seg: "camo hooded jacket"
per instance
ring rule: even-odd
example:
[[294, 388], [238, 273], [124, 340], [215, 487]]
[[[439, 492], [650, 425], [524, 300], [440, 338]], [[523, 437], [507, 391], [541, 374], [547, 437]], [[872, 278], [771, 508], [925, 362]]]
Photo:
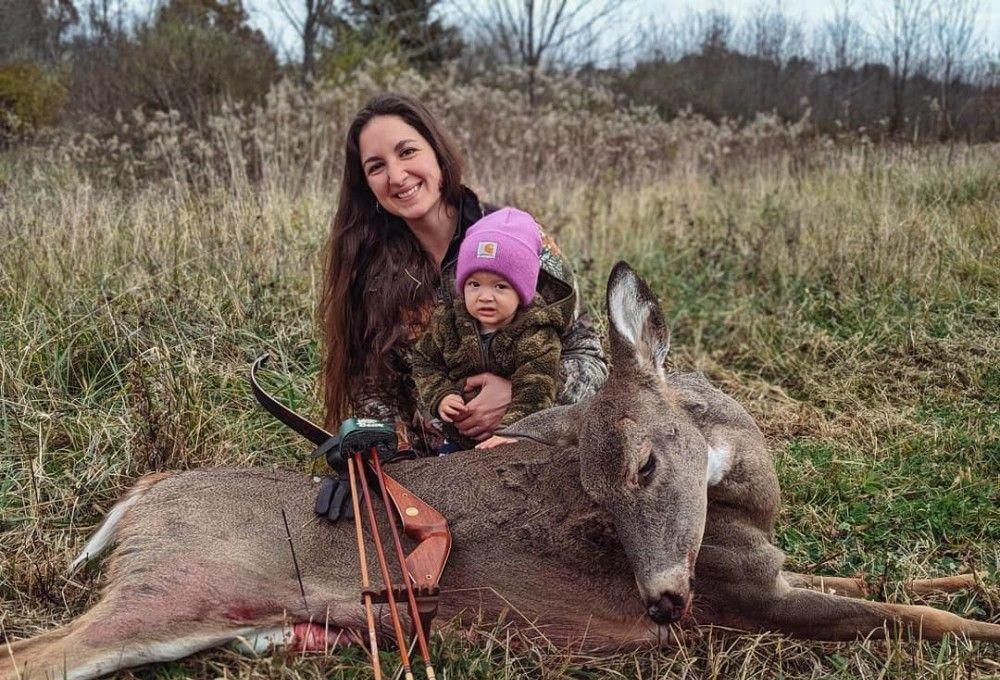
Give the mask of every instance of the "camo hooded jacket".
[[[450, 394], [463, 394], [464, 378], [487, 371], [511, 381], [512, 401], [499, 426], [503, 428], [532, 413], [553, 406], [555, 402], [561, 349], [560, 334], [564, 331], [562, 315], [558, 307], [546, 304], [538, 295], [527, 307], [520, 308], [512, 322], [486, 335], [481, 334], [477, 321], [467, 310], [463, 299], [456, 296], [452, 305], [439, 305], [435, 310], [428, 328], [411, 352], [414, 378], [422, 406], [431, 417], [437, 413], [441, 401]], [[449, 441], [462, 441], [453, 431], [446, 431]], [[476, 442], [463, 441], [463, 447], [472, 448]]]
[[[562, 317], [560, 326], [567, 330], [561, 335], [562, 349], [559, 365], [557, 404], [571, 404], [593, 394], [606, 378], [608, 370], [601, 343], [588, 316], [581, 312], [581, 302], [578, 298], [572, 268], [551, 237], [543, 234], [539, 277], [537, 291], [548, 307], [558, 309]], [[352, 398], [354, 408], [357, 415], [395, 423], [401, 448], [413, 448], [420, 452], [434, 451], [444, 437], [430, 421], [432, 414], [421, 412], [416, 388], [412, 376], [412, 353], [414, 344], [424, 332], [431, 317], [430, 310], [406, 316], [409, 342], [402, 343], [393, 351], [392, 360], [400, 380], [386, 380], [384, 376], [365, 376]], [[466, 187], [459, 209], [458, 228], [442, 264], [437, 304], [451, 305], [454, 301], [455, 271], [459, 247], [469, 226], [498, 207], [480, 202], [475, 193]]]

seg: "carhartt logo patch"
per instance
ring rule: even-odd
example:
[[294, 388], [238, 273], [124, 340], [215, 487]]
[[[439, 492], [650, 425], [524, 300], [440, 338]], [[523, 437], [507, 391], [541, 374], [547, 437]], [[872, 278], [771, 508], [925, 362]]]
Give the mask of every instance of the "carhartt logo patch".
[[485, 241], [479, 241], [477, 247], [477, 252], [476, 254], [477, 258], [482, 258], [495, 259], [497, 252], [497, 242]]

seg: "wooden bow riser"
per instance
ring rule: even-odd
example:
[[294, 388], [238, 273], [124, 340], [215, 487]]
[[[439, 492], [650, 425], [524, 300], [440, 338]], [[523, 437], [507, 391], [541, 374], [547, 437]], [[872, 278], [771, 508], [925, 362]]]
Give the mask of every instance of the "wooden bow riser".
[[[416, 600], [420, 625], [425, 638], [430, 636], [432, 622], [438, 611], [440, 598], [439, 582], [451, 550], [451, 537], [446, 521], [442, 515], [383, 471], [381, 478], [394, 510], [394, 514], [401, 522], [405, 535], [418, 544], [406, 557], [406, 569]], [[363, 605], [368, 597], [373, 604], [389, 604], [389, 592], [384, 588], [369, 587], [361, 588], [359, 600]], [[398, 603], [406, 603], [407, 597], [405, 585], [399, 584], [392, 588], [393, 599]], [[411, 615], [411, 636], [415, 636], [417, 623]]]

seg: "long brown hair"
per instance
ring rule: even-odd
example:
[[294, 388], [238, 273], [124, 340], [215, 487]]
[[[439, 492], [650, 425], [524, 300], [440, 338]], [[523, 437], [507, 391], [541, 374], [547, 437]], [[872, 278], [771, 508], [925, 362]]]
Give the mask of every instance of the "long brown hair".
[[384, 94], [371, 99], [354, 118], [345, 141], [345, 161], [338, 203], [325, 252], [325, 272], [319, 312], [325, 343], [323, 374], [326, 427], [336, 427], [349, 412], [360, 391], [379, 394], [398, 407], [410, 407], [402, 368], [395, 359], [393, 349], [409, 341], [406, 320], [427, 307], [433, 297], [438, 278], [437, 266], [426, 254], [404, 221], [380, 208], [366, 180], [359, 151], [359, 137], [364, 126], [376, 116], [397, 115], [429, 141], [440, 166], [442, 177], [441, 197], [449, 206], [458, 207], [463, 190], [461, 182], [462, 161], [459, 153], [431, 113], [418, 101], [402, 94]]

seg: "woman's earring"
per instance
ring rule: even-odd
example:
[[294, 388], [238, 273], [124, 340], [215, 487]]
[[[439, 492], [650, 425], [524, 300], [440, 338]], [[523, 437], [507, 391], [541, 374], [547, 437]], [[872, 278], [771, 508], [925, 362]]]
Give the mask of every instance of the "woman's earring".
[[379, 202], [376, 198], [376, 200], [374, 200], [374, 205], [376, 213], [381, 213], [381, 207]]

